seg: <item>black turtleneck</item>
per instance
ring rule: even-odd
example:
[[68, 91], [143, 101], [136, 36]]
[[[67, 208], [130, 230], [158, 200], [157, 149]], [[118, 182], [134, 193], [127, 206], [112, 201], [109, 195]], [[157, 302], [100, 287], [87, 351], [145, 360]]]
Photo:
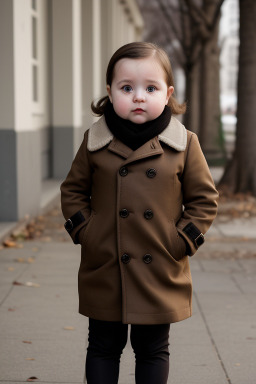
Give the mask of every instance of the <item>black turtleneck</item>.
[[112, 103], [108, 100], [105, 110], [104, 114], [107, 125], [110, 130], [116, 138], [117, 138], [132, 149], [135, 150], [144, 144], [148, 141], [161, 133], [168, 125], [170, 121], [171, 117], [171, 108], [166, 105], [161, 115], [155, 119], [141, 124], [137, 124], [130, 121], [122, 118], [118, 116], [114, 110]]

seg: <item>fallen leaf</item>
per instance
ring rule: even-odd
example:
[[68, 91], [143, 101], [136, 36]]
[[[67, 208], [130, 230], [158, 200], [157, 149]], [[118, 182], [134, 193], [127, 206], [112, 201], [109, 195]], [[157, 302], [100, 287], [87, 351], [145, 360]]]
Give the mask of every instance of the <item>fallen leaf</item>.
[[27, 260], [28, 263], [33, 263], [35, 260], [35, 258], [33, 257], [29, 257]]
[[26, 262], [25, 261], [25, 259], [21, 257], [18, 258], [14, 260], [17, 262], [22, 263]]
[[71, 326], [68, 326], [64, 327], [64, 330], [74, 330], [75, 328]]
[[240, 366], [240, 363], [236, 363], [235, 366]]
[[34, 361], [36, 359], [32, 358], [25, 358], [25, 360], [30, 361]]
[[23, 285], [30, 287], [40, 287], [40, 284], [35, 283], [31, 282], [27, 282]]
[[8, 308], [8, 311], [13, 312], [17, 309], [15, 308]]
[[34, 257], [29, 257], [26, 259], [22, 257], [20, 257], [14, 260], [17, 262], [22, 263], [32, 263], [36, 260], [35, 259]]
[[8, 271], [14, 271], [14, 268], [12, 267], [8, 267]]
[[35, 380], [38, 380], [38, 378], [34, 376], [33, 376], [29, 378], [28, 377], [27, 382], [30, 382]]
[[22, 283], [17, 281], [15, 281], [14, 280], [13, 285], [21, 286], [34, 287], [40, 287], [40, 284], [31, 282]]
[[21, 342], [28, 344], [32, 344], [32, 342], [30, 341], [25, 341], [25, 340]]
[[10, 247], [10, 248], [18, 246], [17, 245], [17, 243], [11, 240], [8, 239], [4, 241], [3, 244], [5, 247]]
[[47, 242], [51, 242], [51, 237], [49, 236], [45, 236], [47, 237], [42, 237], [42, 241]]

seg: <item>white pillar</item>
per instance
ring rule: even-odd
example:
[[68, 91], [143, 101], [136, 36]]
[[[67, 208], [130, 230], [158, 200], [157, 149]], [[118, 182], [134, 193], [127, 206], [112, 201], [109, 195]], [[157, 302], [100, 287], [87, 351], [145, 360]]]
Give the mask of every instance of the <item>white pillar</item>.
[[93, 32], [92, 21], [92, 0], [83, 0], [82, 3], [82, 96], [83, 118], [83, 129], [84, 131], [90, 127], [93, 121], [93, 117], [91, 111], [90, 105], [92, 101], [93, 97], [93, 59], [93, 43], [92, 36]]
[[[47, 3], [41, 0], [36, 1], [37, 7], [35, 11], [30, 0], [6, 0], [0, 2], [0, 23], [2, 31], [0, 39], [1, 52], [5, 52], [2, 56], [3, 64], [0, 71], [0, 75], [3, 79], [0, 90], [1, 107], [3, 111], [0, 118], [1, 129], [0, 134], [0, 164], [5, 164], [0, 171], [1, 186], [0, 199], [1, 203], [0, 214], [0, 220], [17, 220], [28, 214], [33, 215], [37, 214], [40, 206], [41, 172], [41, 145], [40, 140], [41, 128], [48, 124], [49, 114], [45, 102], [44, 93], [47, 93], [47, 89], [42, 87], [47, 69], [44, 62], [45, 50], [43, 33], [46, 21], [45, 16], [47, 8]], [[33, 13], [37, 15], [36, 27], [37, 35], [36, 47], [39, 70], [38, 74], [38, 103], [33, 103], [33, 68], [32, 64], [33, 44], [33, 35], [32, 30], [33, 20]]]
[[92, 5], [92, 49], [93, 47], [92, 56], [92, 64], [93, 70], [92, 74], [93, 82], [93, 87], [92, 91], [93, 91], [92, 97], [95, 99], [101, 97], [102, 78], [101, 47], [101, 0], [93, 0]]
[[82, 80], [81, 67], [81, 0], [52, 0], [52, 72], [53, 70], [52, 78], [53, 110], [52, 108], [54, 149], [53, 158], [53, 173], [54, 177], [62, 178], [66, 175], [81, 140], [82, 112], [82, 93], [81, 84]]

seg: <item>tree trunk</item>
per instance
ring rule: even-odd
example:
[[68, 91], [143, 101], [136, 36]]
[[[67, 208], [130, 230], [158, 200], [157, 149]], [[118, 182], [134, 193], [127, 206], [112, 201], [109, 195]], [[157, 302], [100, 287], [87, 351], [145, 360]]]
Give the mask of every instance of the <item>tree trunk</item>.
[[[220, 91], [219, 82], [219, 55], [218, 38], [219, 20], [218, 20], [211, 34], [209, 39], [203, 46], [201, 57], [200, 86], [200, 96], [199, 100], [200, 106], [200, 121], [199, 138], [202, 149], [209, 163], [211, 163], [224, 158], [224, 146], [221, 140], [220, 119], [220, 112], [219, 95]], [[204, 12], [210, 24], [216, 9], [216, 0], [204, 0], [203, 6]]]
[[[256, 121], [256, 31], [255, 27], [256, 17], [256, 2], [253, 0], [240, 0], [240, 43], [239, 62], [238, 85], [237, 125], [236, 141], [235, 150], [231, 162], [226, 169], [220, 183], [220, 187], [225, 186], [233, 192], [239, 192], [243, 193], [250, 192], [256, 196], [256, 131], [255, 127]], [[234, 183], [228, 184], [232, 178]]]
[[186, 86], [186, 94], [185, 99], [187, 103], [187, 110], [183, 121], [186, 128], [193, 132], [197, 134], [199, 133], [199, 102], [198, 104], [199, 96], [199, 77], [200, 79], [199, 61], [192, 66], [190, 66], [185, 70]]

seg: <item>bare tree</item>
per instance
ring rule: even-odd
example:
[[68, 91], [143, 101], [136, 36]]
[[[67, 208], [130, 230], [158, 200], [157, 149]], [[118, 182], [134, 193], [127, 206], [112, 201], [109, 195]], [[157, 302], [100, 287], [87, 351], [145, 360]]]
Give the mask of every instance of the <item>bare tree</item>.
[[220, 13], [220, 7], [223, 1], [203, 0], [203, 6], [202, 4], [204, 22], [202, 26], [201, 38], [202, 42], [202, 53], [199, 61], [200, 69], [200, 97], [199, 101], [200, 117], [200, 124], [199, 139], [204, 152], [209, 162], [215, 162], [221, 158], [223, 158], [224, 152], [224, 145], [221, 147], [220, 116], [221, 118], [219, 97], [220, 93], [220, 87], [219, 82], [220, 70], [219, 61], [220, 51], [218, 43], [218, 36]]
[[256, 196], [256, 131], [255, 127], [256, 121], [256, 30], [255, 26], [256, 18], [256, 4], [255, 0], [239, 0], [240, 12], [240, 42], [239, 61], [238, 84], [237, 126], [236, 131], [236, 143], [234, 152], [231, 161], [228, 163], [220, 184], [220, 188], [225, 188], [232, 192], [239, 192], [244, 193], [249, 192]]
[[[188, 107], [184, 122], [188, 129], [198, 133], [201, 144], [206, 157], [210, 160], [220, 153], [219, 139], [220, 119], [219, 96], [219, 59], [218, 36], [218, 28], [221, 6], [224, 0], [160, 0], [156, 1], [142, 0], [138, 0], [143, 13], [147, 8], [147, 14], [146, 21], [150, 20], [149, 27], [149, 33], [146, 37], [150, 40], [153, 37], [156, 42], [164, 45], [171, 54], [171, 58], [175, 58], [176, 65], [180, 66], [184, 70], [186, 81], [186, 94], [185, 98], [188, 103]], [[149, 7], [154, 7], [154, 13], [152, 13], [150, 19]], [[156, 17], [157, 3], [159, 8], [159, 17]], [[157, 19], [157, 23], [153, 22]]]

